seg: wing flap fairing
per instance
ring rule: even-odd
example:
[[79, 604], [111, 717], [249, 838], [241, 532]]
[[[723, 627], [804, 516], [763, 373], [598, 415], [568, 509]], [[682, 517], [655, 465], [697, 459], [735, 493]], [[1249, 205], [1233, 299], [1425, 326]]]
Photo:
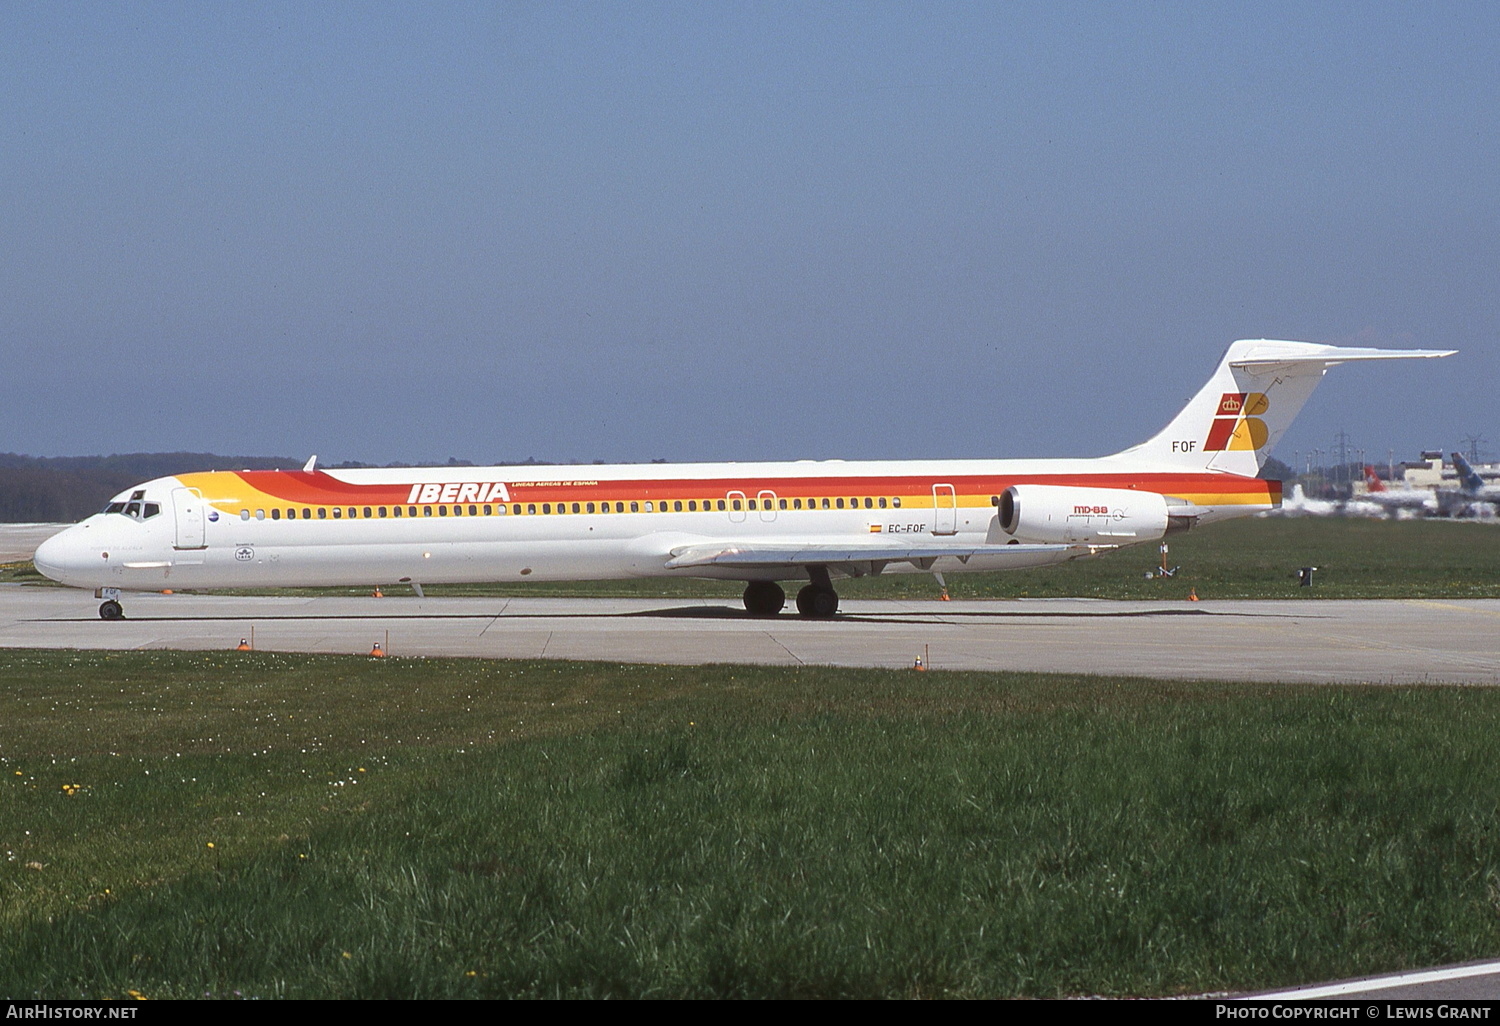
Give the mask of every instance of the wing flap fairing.
[[974, 561], [997, 569], [1047, 565], [1093, 554], [1109, 546], [1052, 544], [1032, 545], [870, 545], [829, 543], [794, 544], [776, 543], [697, 544], [673, 549], [664, 567], [671, 570], [711, 567], [755, 571], [782, 569], [797, 570], [813, 566], [836, 567], [849, 576], [877, 575], [890, 563], [908, 563], [921, 570], [930, 570], [938, 559], [951, 558], [966, 566]]

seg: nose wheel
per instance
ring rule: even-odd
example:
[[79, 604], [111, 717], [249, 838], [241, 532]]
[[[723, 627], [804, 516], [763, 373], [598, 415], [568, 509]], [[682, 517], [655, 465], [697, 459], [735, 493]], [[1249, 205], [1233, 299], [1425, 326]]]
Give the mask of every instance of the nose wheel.
[[124, 619], [123, 609], [120, 603], [115, 600], [107, 600], [100, 605], [99, 610], [99, 616], [104, 620], [111, 621]]

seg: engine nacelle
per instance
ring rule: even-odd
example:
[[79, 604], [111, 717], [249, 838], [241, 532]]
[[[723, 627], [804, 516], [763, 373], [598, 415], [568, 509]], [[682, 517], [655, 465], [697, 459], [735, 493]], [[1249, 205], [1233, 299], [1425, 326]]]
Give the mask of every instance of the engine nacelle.
[[1108, 545], [1124, 545], [1159, 539], [1167, 533], [1169, 525], [1168, 499], [1160, 493], [1122, 489], [1082, 488], [1042, 485], [1016, 485], [1009, 488], [999, 497], [999, 522], [1004, 531], [1027, 543], [1078, 543]]

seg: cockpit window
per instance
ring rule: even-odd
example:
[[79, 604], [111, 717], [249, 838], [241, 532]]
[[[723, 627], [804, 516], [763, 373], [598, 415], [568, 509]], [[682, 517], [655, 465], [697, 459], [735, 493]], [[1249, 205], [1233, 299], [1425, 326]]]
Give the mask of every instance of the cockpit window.
[[110, 501], [101, 512], [105, 514], [119, 514], [140, 520], [151, 519], [161, 513], [161, 504], [157, 502], [145, 502], [140, 500], [144, 493], [137, 490], [129, 502], [121, 501]]

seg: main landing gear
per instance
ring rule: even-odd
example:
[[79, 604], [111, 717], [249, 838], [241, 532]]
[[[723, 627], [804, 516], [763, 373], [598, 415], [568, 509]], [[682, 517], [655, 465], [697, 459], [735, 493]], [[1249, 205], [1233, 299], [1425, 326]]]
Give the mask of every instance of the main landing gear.
[[799, 612], [804, 617], [824, 619], [834, 617], [838, 608], [838, 597], [832, 586], [821, 586], [814, 582], [802, 588], [797, 594], [796, 605]]
[[[834, 616], [838, 609], [838, 597], [830, 582], [826, 569], [816, 567], [808, 569], [813, 582], [801, 588], [796, 597], [796, 607], [800, 615], [810, 618], [826, 619]], [[785, 592], [777, 583], [768, 581], [752, 581], [747, 584], [743, 596], [743, 603], [749, 613], [756, 616], [773, 616], [779, 613], [785, 605]]]
[[119, 600], [120, 594], [119, 589], [109, 588], [101, 588], [96, 593], [96, 597], [106, 599], [99, 608], [99, 615], [103, 620], [110, 621], [124, 619], [123, 609]]
[[774, 582], [766, 581], [752, 581], [747, 584], [743, 596], [743, 602], [747, 612], [757, 616], [772, 616], [778, 614], [785, 605], [785, 594], [782, 588]]

